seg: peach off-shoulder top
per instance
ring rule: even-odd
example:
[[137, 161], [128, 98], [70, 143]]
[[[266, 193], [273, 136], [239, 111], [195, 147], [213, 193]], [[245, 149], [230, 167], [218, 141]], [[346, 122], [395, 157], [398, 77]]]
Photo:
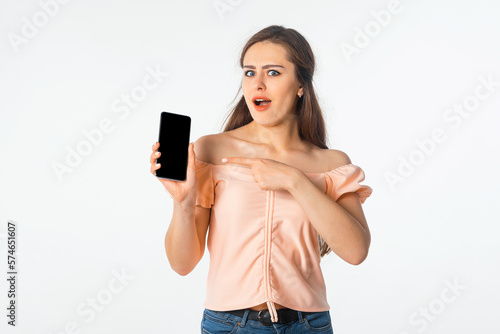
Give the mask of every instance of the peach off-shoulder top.
[[[277, 321], [277, 314], [274, 302], [289, 308], [306, 312], [326, 311], [330, 309], [326, 296], [326, 288], [320, 264], [319, 234], [310, 222], [299, 204], [289, 192], [284, 190], [272, 191], [261, 190], [253, 178], [251, 168], [239, 165], [218, 165], [195, 159], [197, 183], [197, 194], [196, 205], [211, 209], [207, 245], [210, 255], [209, 269], [206, 285], [206, 298], [203, 306], [209, 309], [219, 311], [243, 309], [266, 302], [273, 321]], [[330, 171], [321, 173], [304, 173], [318, 188], [335, 201], [343, 194], [349, 192], [357, 193], [362, 204], [372, 194], [372, 187], [359, 184], [365, 177], [363, 170], [354, 164], [346, 164]]]

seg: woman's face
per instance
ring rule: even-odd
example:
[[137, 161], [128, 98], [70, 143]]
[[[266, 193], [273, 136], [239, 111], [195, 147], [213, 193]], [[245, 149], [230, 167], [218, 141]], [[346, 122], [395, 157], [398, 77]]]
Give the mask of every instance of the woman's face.
[[[286, 49], [281, 45], [269, 42], [258, 42], [250, 47], [245, 54], [243, 64], [243, 73], [242, 88], [244, 97], [253, 119], [260, 124], [275, 125], [286, 119], [295, 118], [295, 111], [299, 90], [302, 94], [300, 83], [296, 80], [294, 65], [286, 59]], [[257, 96], [272, 101], [269, 103], [261, 102], [259, 107], [254, 101]]]

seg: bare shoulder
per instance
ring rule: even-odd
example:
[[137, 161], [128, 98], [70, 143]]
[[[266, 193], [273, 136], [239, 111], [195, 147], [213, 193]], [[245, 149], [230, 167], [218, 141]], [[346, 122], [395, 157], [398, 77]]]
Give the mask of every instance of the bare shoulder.
[[324, 159], [329, 162], [328, 163], [330, 170], [336, 169], [337, 168], [351, 163], [351, 161], [348, 155], [344, 152], [339, 150], [333, 149], [324, 149], [322, 153], [324, 154]]
[[194, 151], [196, 158], [196, 159], [208, 162], [212, 162], [211, 161], [212, 152], [216, 138], [216, 134], [211, 134], [209, 135], [205, 135], [198, 138], [194, 143]]
[[194, 150], [196, 159], [211, 163], [213, 164], [220, 155], [220, 151], [223, 149], [223, 145], [225, 142], [225, 137], [224, 133], [220, 133], [216, 134], [213, 134], [202, 136], [197, 139], [194, 144]]

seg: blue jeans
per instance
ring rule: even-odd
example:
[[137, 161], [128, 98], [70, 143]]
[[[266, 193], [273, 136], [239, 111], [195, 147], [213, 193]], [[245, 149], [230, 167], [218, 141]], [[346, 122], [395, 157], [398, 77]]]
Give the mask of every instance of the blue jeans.
[[205, 308], [201, 324], [201, 334], [231, 334], [235, 333], [240, 334], [263, 333], [293, 334], [316, 333], [333, 334], [331, 317], [329, 311], [315, 312], [304, 316], [302, 312], [298, 311], [298, 320], [283, 324], [273, 324], [267, 326], [255, 320], [248, 320], [248, 309], [242, 317], [220, 311], [214, 311]]

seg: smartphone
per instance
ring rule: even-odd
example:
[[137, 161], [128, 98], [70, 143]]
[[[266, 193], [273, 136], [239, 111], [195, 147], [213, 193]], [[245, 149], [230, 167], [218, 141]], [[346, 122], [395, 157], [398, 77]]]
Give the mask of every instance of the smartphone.
[[187, 176], [188, 156], [188, 151], [190, 140], [191, 119], [189, 116], [163, 111], [160, 116], [160, 120], [158, 141], [160, 145], [158, 150], [162, 154], [156, 161], [161, 164], [160, 168], [155, 171], [155, 177], [179, 181], [185, 181]]

